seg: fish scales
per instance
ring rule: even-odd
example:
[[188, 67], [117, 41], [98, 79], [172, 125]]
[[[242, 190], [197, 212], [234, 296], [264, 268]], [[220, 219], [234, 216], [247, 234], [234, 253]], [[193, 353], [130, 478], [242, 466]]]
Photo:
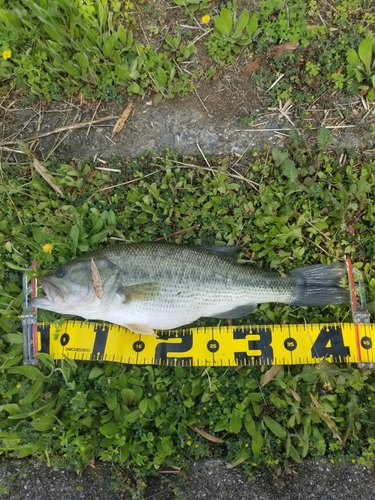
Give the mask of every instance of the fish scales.
[[155, 330], [176, 328], [192, 322], [203, 316], [221, 318], [234, 318], [243, 316], [253, 311], [259, 303], [270, 302], [303, 305], [322, 305], [346, 302], [349, 298], [348, 291], [338, 285], [346, 267], [340, 264], [310, 266], [295, 269], [283, 277], [277, 272], [267, 271], [245, 264], [239, 264], [223, 247], [195, 247], [165, 243], [144, 242], [105, 247], [99, 251], [84, 255], [39, 279], [47, 296], [36, 299], [32, 305], [64, 314], [73, 314], [89, 319], [102, 320], [125, 326], [138, 333], [151, 333]]

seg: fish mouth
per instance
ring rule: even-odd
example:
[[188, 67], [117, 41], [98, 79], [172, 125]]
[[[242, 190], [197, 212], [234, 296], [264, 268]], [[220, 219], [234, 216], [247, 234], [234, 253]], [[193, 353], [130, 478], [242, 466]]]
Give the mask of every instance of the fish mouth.
[[66, 296], [66, 290], [64, 290], [64, 288], [60, 283], [58, 284], [49, 280], [45, 278], [39, 278], [39, 280], [38, 280], [42, 286], [45, 296], [40, 298], [47, 299], [52, 303], [54, 303], [56, 298], [59, 298], [63, 300]]

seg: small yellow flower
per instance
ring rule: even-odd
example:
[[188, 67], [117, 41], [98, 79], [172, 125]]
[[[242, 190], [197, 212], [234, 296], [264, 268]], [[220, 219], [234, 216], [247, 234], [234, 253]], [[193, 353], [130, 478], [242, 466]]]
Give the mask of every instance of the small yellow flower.
[[49, 243], [46, 244], [42, 246], [42, 250], [46, 253], [47, 253], [51, 254], [53, 249], [53, 245]]
[[204, 24], [208, 24], [211, 19], [212, 18], [208, 15], [204, 15], [201, 19], [201, 22]]
[[7, 59], [11, 58], [12, 53], [11, 50], [4, 50], [2, 53], [2, 55], [3, 59], [7, 60]]

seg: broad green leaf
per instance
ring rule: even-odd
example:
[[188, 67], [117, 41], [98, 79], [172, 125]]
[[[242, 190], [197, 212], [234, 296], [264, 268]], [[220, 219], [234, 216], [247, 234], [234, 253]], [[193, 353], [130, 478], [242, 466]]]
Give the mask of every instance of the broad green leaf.
[[364, 70], [360, 69], [356, 69], [354, 70], [356, 77], [356, 78], [359, 83], [363, 81], [365, 79], [365, 75]]
[[82, 70], [85, 71], [88, 69], [89, 65], [89, 60], [87, 54], [86, 54], [82, 52], [79, 52], [75, 54], [75, 58], [78, 62]]
[[130, 456], [130, 445], [131, 444], [127, 443], [125, 445], [120, 448], [120, 458], [122, 463], [125, 463], [128, 459]]
[[260, 453], [263, 446], [263, 437], [261, 431], [258, 429], [257, 428], [252, 437], [251, 447], [254, 454], [254, 455], [258, 455]]
[[[142, 88], [135, 82], [134, 82], [128, 86], [127, 89], [129, 92], [141, 95], [143, 95], [144, 92]], [[131, 74], [130, 76], [132, 77]]]
[[229, 427], [230, 432], [236, 433], [237, 435], [240, 431], [242, 426], [242, 421], [237, 411], [235, 410], [233, 410], [230, 420]]
[[52, 357], [52, 356], [46, 353], [37, 353], [36, 355], [38, 360], [51, 371], [51, 374], [55, 369], [55, 361]]
[[265, 424], [273, 434], [280, 438], [284, 438], [286, 437], [286, 433], [284, 427], [283, 427], [277, 422], [273, 419], [267, 415], [263, 417], [263, 420]]
[[44, 386], [44, 382], [42, 381], [36, 381], [32, 386], [28, 393], [24, 398], [19, 401], [20, 404], [24, 406], [30, 404], [40, 397], [43, 391]]
[[240, 16], [239, 17], [236, 23], [234, 36], [241, 34], [242, 32], [245, 28], [246, 27], [249, 20], [249, 13], [247, 9], [244, 9]]
[[239, 465], [248, 459], [250, 455], [250, 453], [248, 448], [243, 448], [236, 456], [234, 460], [226, 467], [230, 469], [233, 468]]
[[291, 444], [290, 447], [289, 452], [289, 456], [294, 460], [299, 463], [301, 462], [301, 458], [298, 452], [295, 447]]
[[6, 9], [0, 9], [0, 22], [1, 22], [7, 27], [11, 27], [20, 32], [22, 28], [22, 25], [21, 21], [22, 17], [20, 15], [21, 11], [17, 10], [17, 14], [14, 12], [10, 10]]
[[79, 78], [81, 75], [81, 71], [70, 61], [65, 61], [63, 65], [63, 70], [71, 76]]
[[108, 423], [100, 427], [99, 430], [103, 435], [109, 438], [112, 438], [118, 431], [119, 430], [118, 425], [117, 423], [111, 422], [112, 423]]
[[22, 375], [32, 380], [47, 381], [50, 379], [44, 375], [37, 367], [31, 366], [17, 366], [19, 367], [14, 367], [9, 369], [8, 372], [11, 373]]
[[36, 430], [42, 432], [43, 432], [53, 427], [54, 424], [56, 419], [54, 415], [44, 415], [44, 416], [34, 419], [31, 423], [32, 427]]
[[358, 53], [359, 57], [365, 66], [366, 72], [368, 74], [370, 74], [370, 68], [372, 59], [373, 51], [373, 41], [371, 38], [367, 38], [361, 42], [358, 48]]
[[12, 403], [8, 403], [10, 404], [5, 404], [0, 406], [0, 411], [5, 411], [9, 413], [9, 415], [16, 415], [21, 413], [21, 410], [18, 404]]
[[254, 14], [250, 19], [246, 27], [246, 30], [249, 35], [255, 35], [257, 31], [258, 27], [258, 19], [256, 15]]
[[214, 22], [215, 26], [217, 29], [221, 34], [229, 36], [231, 34], [232, 28], [232, 15], [231, 13], [228, 9], [224, 8], [221, 11], [219, 16], [215, 16], [214, 18]]
[[146, 397], [145, 399], [141, 400], [139, 404], [139, 408], [142, 413], [145, 414], [147, 412], [148, 406], [148, 402]]
[[349, 49], [346, 54], [347, 60], [350, 66], [354, 67], [354, 68], [360, 64], [360, 60], [355, 50], [351, 49]]
[[131, 407], [134, 402], [135, 402], [136, 396], [135, 392], [131, 389], [130, 388], [126, 388], [121, 391], [121, 396], [123, 400], [127, 407]]
[[126, 45], [127, 38], [127, 34], [126, 31], [122, 25], [119, 25], [117, 32], [118, 38], [121, 42], [122, 44]]
[[117, 406], [118, 404], [117, 398], [115, 393], [112, 393], [108, 398], [106, 401], [108, 408], [113, 411]]
[[141, 412], [141, 410], [139, 409], [137, 409], [132, 412], [126, 415], [125, 416], [124, 418], [130, 423], [135, 423], [138, 419], [139, 421], [139, 416]]
[[129, 68], [127, 65], [116, 65], [115, 69], [115, 73], [121, 80], [125, 80], [125, 81], [130, 79], [130, 75]]
[[109, 58], [113, 56], [114, 48], [115, 44], [117, 40], [117, 33], [113, 33], [110, 37], [107, 38], [103, 45], [103, 53], [105, 56], [105, 57]]
[[98, 377], [104, 373], [104, 369], [98, 366], [96, 366], [91, 369], [91, 370], [88, 377], [89, 379], [90, 380]]
[[250, 436], [254, 436], [256, 429], [255, 423], [251, 415], [251, 411], [249, 410], [248, 410], [245, 416], [244, 422], [244, 426], [246, 430]]
[[18, 266], [10, 262], [6, 262], [7, 266], [11, 269], [18, 271], [24, 272], [28, 271], [26, 270], [28, 269], [20, 266]]
[[34, 447], [29, 445], [25, 445], [20, 448], [17, 447], [16, 453], [16, 457], [20, 459], [23, 458], [24, 458], [34, 453]]
[[11, 344], [23, 344], [23, 335], [20, 333], [10, 333], [2, 335], [2, 339], [3, 339]]
[[167, 82], [168, 79], [167, 74], [162, 67], [159, 66], [157, 70], [157, 74], [159, 79], [159, 82], [164, 86], [166, 86]]

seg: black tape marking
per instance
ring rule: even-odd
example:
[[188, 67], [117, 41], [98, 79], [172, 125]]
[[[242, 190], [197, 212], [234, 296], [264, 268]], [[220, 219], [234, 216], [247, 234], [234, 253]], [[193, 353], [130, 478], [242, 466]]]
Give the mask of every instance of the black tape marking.
[[177, 330], [179, 331], [165, 332], [157, 332], [158, 339], [162, 340], [166, 340], [178, 338], [182, 340], [182, 342], [178, 344], [174, 343], [162, 342], [157, 345], [155, 351], [155, 364], [162, 364], [168, 366], [192, 366], [193, 361], [193, 357], [180, 357], [178, 358], [168, 357], [168, 354], [177, 353], [185, 353], [192, 349], [193, 343], [193, 335], [191, 331], [186, 331]]
[[220, 345], [218, 341], [214, 339], [213, 339], [207, 342], [207, 348], [209, 352], [214, 353], [218, 352]]
[[62, 334], [60, 338], [60, 343], [63, 347], [67, 346], [70, 340], [70, 338], [69, 334], [65, 332], [65, 333]]
[[49, 354], [50, 352], [50, 324], [40, 324], [42, 325], [38, 325], [38, 330], [41, 336], [41, 348], [40, 352]]
[[291, 352], [295, 350], [297, 347], [297, 342], [294, 338], [290, 337], [289, 336], [286, 340], [285, 338], [284, 345], [285, 349]]
[[132, 347], [135, 352], [138, 353], [143, 351], [145, 347], [145, 343], [143, 341], [139, 340], [138, 340], [134, 342]]
[[258, 365], [272, 363], [274, 358], [273, 349], [271, 345], [272, 339], [272, 330], [268, 327], [252, 327], [254, 328], [235, 329], [233, 333], [233, 337], [235, 340], [242, 339], [246, 339], [247, 336], [255, 335], [261, 337], [258, 339], [248, 339], [248, 351], [261, 351], [261, 355], [248, 355], [247, 352], [235, 352], [234, 355], [236, 363], [243, 365]]
[[361, 346], [365, 349], [367, 350], [372, 348], [372, 339], [370, 337], [366, 336], [365, 336], [361, 338]]
[[101, 360], [105, 352], [106, 345], [108, 337], [109, 325], [95, 325], [94, 330], [96, 334], [95, 340], [91, 357], [92, 360]]
[[350, 350], [349, 346], [345, 346], [344, 343], [342, 329], [338, 326], [331, 326], [327, 327], [323, 327], [319, 333], [311, 349], [311, 358], [320, 358], [332, 356], [335, 362], [344, 362], [346, 358], [350, 356]]

